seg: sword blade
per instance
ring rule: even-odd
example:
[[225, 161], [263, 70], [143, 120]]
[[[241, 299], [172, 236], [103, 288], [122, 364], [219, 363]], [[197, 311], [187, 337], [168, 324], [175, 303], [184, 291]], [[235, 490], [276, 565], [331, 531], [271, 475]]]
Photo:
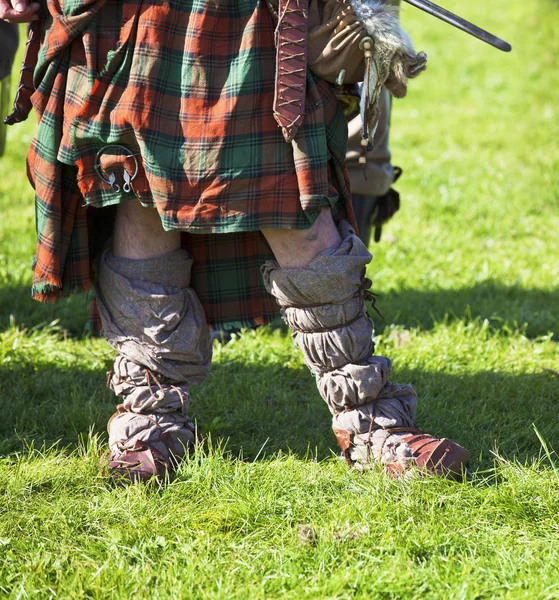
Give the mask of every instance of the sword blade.
[[424, 11], [433, 16], [438, 18], [485, 42], [504, 52], [510, 52], [512, 48], [510, 44], [453, 13], [427, 0], [404, 0], [408, 3]]

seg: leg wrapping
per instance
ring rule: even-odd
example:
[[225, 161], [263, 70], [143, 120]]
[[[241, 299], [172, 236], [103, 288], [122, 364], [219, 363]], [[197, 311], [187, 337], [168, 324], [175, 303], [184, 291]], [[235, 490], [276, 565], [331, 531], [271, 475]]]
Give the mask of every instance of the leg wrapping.
[[[414, 422], [417, 402], [417, 395], [411, 386], [388, 383], [384, 387], [375, 400], [352, 410], [336, 414], [333, 418], [333, 428], [335, 432], [347, 432], [351, 439], [351, 445], [347, 450], [349, 459], [353, 462], [364, 463], [369, 461], [372, 456], [383, 465], [398, 464], [403, 472], [413, 463], [412, 452], [406, 443], [402, 443], [402, 438], [406, 437], [415, 426]], [[394, 428], [401, 428], [405, 431], [393, 432]]]
[[203, 309], [194, 291], [189, 287], [192, 259], [183, 249], [155, 259], [133, 260], [114, 257], [109, 250], [102, 255], [96, 292], [105, 338], [121, 355], [173, 381], [187, 381], [197, 386], [205, 379], [211, 363], [212, 347]]
[[109, 250], [101, 256], [96, 293], [105, 337], [110, 345], [119, 352], [108, 381], [109, 386], [122, 400], [119, 411], [109, 423], [110, 450], [121, 451], [134, 449], [140, 441], [151, 444], [166, 457], [163, 446], [180, 455], [184, 453], [184, 446], [194, 441], [193, 428], [186, 414], [188, 406], [190, 385], [200, 385], [205, 378], [211, 365], [212, 347], [209, 332], [202, 307], [194, 291], [189, 287], [192, 259], [185, 251], [180, 250], [158, 258], [142, 260], [132, 260], [114, 257]]
[[170, 459], [170, 454], [180, 457], [195, 443], [195, 428], [187, 416], [180, 413], [148, 414], [142, 415], [129, 412], [119, 406], [119, 411], [113, 415], [108, 425], [109, 437], [109, 444], [113, 457], [117, 459], [123, 454], [130, 451], [134, 451], [147, 445], [155, 449], [164, 459]]
[[136, 413], [168, 413], [180, 411], [185, 414], [189, 403], [189, 385], [187, 381], [177, 382], [156, 374], [152, 371], [135, 363], [120, 354], [115, 360], [108, 384], [115, 394], [123, 399], [122, 405], [125, 410]]
[[373, 323], [367, 313], [364, 298], [364, 290], [371, 285], [365, 277], [365, 268], [372, 258], [370, 253], [346, 222], [342, 222], [340, 229], [343, 243], [336, 249], [323, 251], [305, 268], [282, 269], [275, 263], [267, 263], [263, 268], [264, 281], [268, 290], [279, 302], [284, 319], [293, 331], [293, 339], [303, 352], [306, 364], [316, 376], [320, 393], [334, 414], [368, 402], [377, 398], [388, 381], [392, 362], [385, 357], [373, 356], [374, 346], [372, 339]]
[[401, 444], [402, 432], [392, 433], [386, 429], [413, 427], [417, 398], [413, 388], [390, 383], [391, 362], [388, 358], [373, 355], [374, 347], [372, 340], [373, 324], [366, 311], [364, 292], [371, 284], [365, 277], [365, 269], [371, 258], [370, 253], [347, 223], [343, 222], [340, 227], [342, 242], [338, 249], [321, 252], [306, 268], [281, 269], [276, 263], [267, 263], [263, 268], [264, 280], [268, 290], [277, 300], [281, 307], [283, 318], [293, 331], [293, 339], [303, 352], [306, 364], [316, 376], [318, 389], [333, 415], [333, 427], [351, 437], [351, 460], [360, 460], [371, 454], [382, 461], [391, 462], [398, 461], [405, 469], [412, 456], [405, 444]]

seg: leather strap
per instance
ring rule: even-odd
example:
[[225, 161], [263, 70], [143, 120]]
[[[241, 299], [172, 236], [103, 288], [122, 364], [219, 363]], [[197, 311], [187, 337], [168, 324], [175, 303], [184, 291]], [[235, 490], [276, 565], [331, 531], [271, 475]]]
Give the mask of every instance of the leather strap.
[[35, 68], [37, 64], [40, 45], [41, 31], [41, 20], [32, 22], [28, 26], [28, 35], [24, 57], [12, 112], [3, 122], [7, 125], [12, 125], [26, 120], [32, 108], [31, 97], [35, 90], [33, 83], [33, 77]]
[[[460, 479], [470, 456], [469, 452], [457, 444], [445, 438], [439, 439], [434, 437], [415, 427], [392, 427], [384, 430], [391, 434], [402, 432], [407, 432], [411, 434], [403, 437], [401, 441], [407, 444], [415, 460], [416, 467], [421, 471], [449, 478]], [[334, 429], [334, 433], [345, 459], [350, 467], [354, 466], [350, 451], [356, 435], [344, 430]], [[404, 468], [398, 463], [392, 462], [384, 465], [389, 475], [396, 478], [404, 474]], [[357, 434], [364, 445], [370, 447], [371, 435], [371, 430], [368, 434]]]
[[343, 430], [333, 429], [334, 433], [339, 445], [343, 453], [350, 448], [352, 443], [353, 436], [350, 432]]
[[291, 143], [304, 119], [306, 86], [308, 11], [308, 0], [279, 0], [278, 22], [275, 34], [276, 38], [276, 72], [274, 106], [274, 116], [281, 129], [286, 141]]
[[147, 481], [153, 478], [163, 481], [167, 472], [169, 472], [170, 468], [169, 462], [152, 446], [148, 442], [138, 441], [133, 448], [126, 449], [117, 457], [111, 453], [108, 465], [109, 471], [113, 478], [122, 479], [133, 482], [143, 481]]
[[353, 438], [353, 434], [347, 431], [343, 430], [333, 429], [335, 435], [343, 455], [349, 467], [351, 468], [354, 466], [354, 462], [351, 458], [350, 447], [351, 449]]

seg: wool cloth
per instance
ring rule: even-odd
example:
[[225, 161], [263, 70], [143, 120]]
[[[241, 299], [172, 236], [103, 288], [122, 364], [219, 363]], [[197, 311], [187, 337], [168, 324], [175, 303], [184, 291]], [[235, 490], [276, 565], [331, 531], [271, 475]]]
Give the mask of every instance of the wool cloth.
[[387, 429], [393, 427], [413, 427], [417, 398], [412, 386], [395, 384], [389, 381], [392, 365], [388, 358], [374, 355], [373, 323], [367, 312], [364, 295], [371, 282], [365, 278], [365, 269], [372, 256], [347, 222], [343, 221], [339, 226], [342, 242], [338, 248], [326, 250], [319, 254], [305, 267], [281, 269], [275, 261], [266, 263], [262, 270], [266, 287], [279, 303], [284, 320], [292, 330], [295, 343], [303, 352], [305, 362], [316, 378], [319, 391], [333, 415], [333, 428], [355, 434], [351, 455], [353, 460], [365, 462], [370, 454], [382, 463], [399, 462], [405, 470], [413, 459], [407, 445], [401, 441], [406, 432], [390, 433]]
[[[34, 77], [36, 88], [33, 100], [39, 125], [28, 156], [28, 173], [36, 193], [37, 244], [32, 294], [39, 301], [54, 302], [61, 296], [91, 287], [90, 263], [97, 258], [102, 235], [110, 234], [112, 206], [134, 199], [157, 209], [164, 229], [183, 231], [183, 247], [195, 258], [191, 284], [203, 306], [209, 323], [216, 328], [251, 327], [278, 319], [277, 305], [265, 290], [259, 274], [260, 265], [274, 256], [260, 231], [264, 228], [308, 229], [324, 207], [330, 208], [335, 218], [352, 218], [349, 186], [344, 164], [347, 128], [331, 84], [307, 72], [305, 122], [292, 142], [287, 144], [273, 117], [275, 61], [274, 22], [263, 0], [148, 2], [141, 0], [41, 0], [47, 5], [42, 23], [43, 40]], [[131, 175], [138, 169], [128, 192], [123, 189], [124, 169]], [[100, 170], [108, 181], [112, 172], [119, 190], [100, 178]]]
[[111, 250], [105, 250], [100, 261], [96, 294], [105, 337], [109, 344], [119, 352], [108, 378], [109, 387], [122, 399], [119, 411], [109, 422], [109, 443], [112, 451], [133, 449], [138, 441], [150, 443], [166, 458], [169, 449], [180, 456], [194, 440], [194, 429], [187, 415], [190, 385], [201, 385], [209, 370], [212, 356], [212, 348], [209, 331], [201, 305], [194, 291], [189, 287], [192, 259], [183, 249], [153, 259], [137, 260], [113, 257]]

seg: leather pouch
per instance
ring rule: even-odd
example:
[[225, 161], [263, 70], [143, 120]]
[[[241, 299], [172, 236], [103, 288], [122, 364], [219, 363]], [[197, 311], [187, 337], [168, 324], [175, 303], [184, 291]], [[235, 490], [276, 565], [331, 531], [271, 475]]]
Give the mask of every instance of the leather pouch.
[[363, 25], [357, 18], [350, 4], [339, 0], [317, 0], [309, 4], [308, 67], [318, 76], [332, 83], [337, 83], [340, 71], [344, 70], [343, 84], [350, 84], [363, 81], [365, 66], [365, 60], [363, 51], [360, 47], [360, 41], [368, 35]]

